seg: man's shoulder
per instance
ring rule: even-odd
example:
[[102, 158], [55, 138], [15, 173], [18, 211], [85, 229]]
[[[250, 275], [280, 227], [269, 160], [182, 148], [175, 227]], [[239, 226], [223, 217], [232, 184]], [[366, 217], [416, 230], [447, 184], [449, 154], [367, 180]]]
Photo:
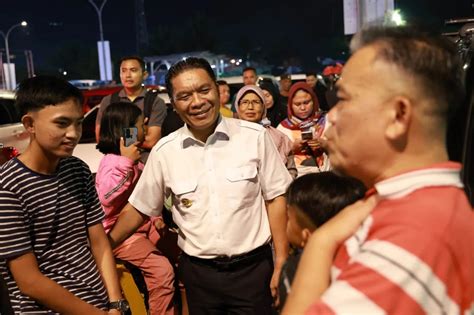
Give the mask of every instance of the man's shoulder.
[[238, 128], [252, 132], [256, 132], [257, 133], [266, 131], [265, 130], [265, 128], [259, 124], [239, 119], [223, 117], [222, 119], [224, 119], [229, 126], [236, 128]]
[[72, 156], [62, 159], [61, 160], [59, 166], [59, 171], [66, 172], [79, 171], [87, 173], [91, 173], [89, 166], [82, 160], [77, 157], [73, 156]]
[[113, 94], [115, 94], [113, 93], [111, 94], [109, 94], [103, 97], [100, 104], [102, 106], [107, 106], [111, 103], [112, 95]]
[[8, 187], [11, 183], [16, 183], [18, 179], [18, 163], [15, 157], [2, 165], [0, 167], [0, 187], [4, 188]]
[[182, 127], [177, 130], [171, 133], [166, 136], [161, 138], [153, 148], [153, 151], [156, 151], [164, 149], [166, 147], [172, 143], [178, 140], [178, 138], [180, 131], [183, 127]]

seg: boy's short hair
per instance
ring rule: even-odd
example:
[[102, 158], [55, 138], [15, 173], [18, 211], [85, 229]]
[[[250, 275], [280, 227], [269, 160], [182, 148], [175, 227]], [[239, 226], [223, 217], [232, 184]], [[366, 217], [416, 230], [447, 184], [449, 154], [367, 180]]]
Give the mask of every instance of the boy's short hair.
[[227, 81], [223, 80], [217, 80], [216, 82], [218, 86], [227, 85], [228, 85]]
[[115, 102], [106, 107], [102, 116], [101, 120], [98, 143], [97, 143], [96, 147], [102, 154], [115, 154], [120, 155], [120, 139], [123, 135], [123, 128], [134, 127], [139, 117], [142, 113], [141, 109], [134, 104], [129, 102]]
[[286, 201], [288, 205], [296, 206], [297, 210], [296, 217], [298, 223], [301, 227], [313, 230], [322, 225], [344, 208], [360, 199], [364, 196], [366, 189], [362, 182], [354, 178], [345, 176], [339, 176], [332, 172], [315, 173], [307, 174], [296, 179], [291, 183], [286, 192]]
[[281, 74], [280, 77], [280, 81], [285, 80], [290, 80], [291, 82], [291, 74], [283, 73], [285, 74]]
[[62, 78], [46, 75], [41, 75], [26, 79], [20, 83], [18, 91], [16, 93], [16, 101], [15, 103], [20, 117], [31, 111], [38, 111], [49, 105], [56, 105], [64, 102], [70, 99], [74, 99], [81, 106], [83, 102], [83, 96], [80, 90]]
[[130, 56], [125, 56], [120, 59], [119, 62], [119, 68], [123, 62], [127, 60], [135, 60], [139, 63], [142, 70], [143, 71], [147, 70], [145, 68], [146, 66], [144, 61], [140, 56], [134, 55], [128, 55]]
[[253, 71], [256, 75], [257, 71], [256, 68], [249, 66], [245, 67], [242, 71], [242, 75], [243, 74], [248, 71]]

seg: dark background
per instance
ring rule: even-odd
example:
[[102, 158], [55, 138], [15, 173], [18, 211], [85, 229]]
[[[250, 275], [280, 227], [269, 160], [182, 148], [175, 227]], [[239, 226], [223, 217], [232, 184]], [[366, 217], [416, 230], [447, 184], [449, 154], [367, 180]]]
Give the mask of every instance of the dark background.
[[[138, 52], [143, 56], [158, 55], [205, 50], [282, 67], [293, 65], [309, 70], [320, 70], [321, 66], [318, 60], [328, 57], [343, 60], [347, 58], [347, 43], [349, 38], [343, 35], [343, 0], [281, 1], [253, 1], [243, 0], [231, 2], [212, 0], [190, 1], [167, 1], [145, 0], [146, 20], [150, 46], [140, 48]], [[17, 82], [26, 76], [24, 49], [33, 51], [35, 73], [58, 73], [66, 69], [68, 79], [98, 78], [97, 52], [96, 43], [99, 38], [98, 16], [92, 5], [86, 0], [0, 0], [0, 30], [6, 32], [9, 27], [25, 19], [29, 24], [28, 29], [17, 28], [9, 36], [10, 49], [17, 67]], [[108, 0], [103, 11], [104, 38], [110, 41], [113, 62], [117, 61], [120, 56], [137, 53], [134, 0]], [[452, 30], [444, 25], [444, 19], [473, 16], [471, 0], [399, 0], [394, 3], [408, 22], [423, 25], [439, 32]], [[4, 49], [4, 43], [0, 41], [0, 49]], [[100, 4], [103, 0], [95, 0]]]

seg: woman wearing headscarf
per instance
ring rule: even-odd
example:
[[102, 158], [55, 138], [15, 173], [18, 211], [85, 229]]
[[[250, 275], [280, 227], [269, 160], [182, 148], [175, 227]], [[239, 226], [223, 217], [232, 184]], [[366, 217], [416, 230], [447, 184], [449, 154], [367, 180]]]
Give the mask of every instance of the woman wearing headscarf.
[[288, 117], [279, 124], [277, 129], [286, 134], [293, 143], [293, 151], [295, 155], [295, 161], [298, 171], [298, 176], [315, 172], [327, 171], [331, 169], [328, 156], [323, 150], [320, 144], [320, 139], [327, 127], [326, 120], [326, 113], [320, 110], [317, 98], [310, 86], [304, 82], [298, 82], [291, 86], [289, 93], [287, 114], [288, 112]]
[[283, 162], [286, 166], [291, 175], [295, 178], [297, 174], [294, 158], [292, 151], [292, 144], [288, 137], [270, 125], [270, 121], [266, 117], [265, 97], [262, 90], [258, 86], [252, 85], [246, 85], [239, 90], [236, 96], [234, 104], [237, 111], [238, 118], [251, 122], [258, 123], [264, 126], [271, 137], [276, 147]]
[[280, 94], [277, 88], [272, 82], [263, 81], [259, 83], [259, 86], [262, 90], [265, 97], [266, 117], [271, 123], [271, 126], [276, 128], [280, 123], [282, 121], [286, 118], [286, 103], [285, 106], [281, 106]]

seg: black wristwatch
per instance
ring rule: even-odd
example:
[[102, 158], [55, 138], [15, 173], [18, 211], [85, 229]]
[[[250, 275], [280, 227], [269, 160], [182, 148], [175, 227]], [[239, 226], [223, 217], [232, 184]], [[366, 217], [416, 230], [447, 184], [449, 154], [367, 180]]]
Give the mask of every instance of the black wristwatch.
[[124, 314], [130, 309], [129, 303], [124, 299], [119, 299], [121, 300], [109, 302], [108, 305], [109, 310], [111, 309], [115, 309], [120, 311], [123, 315]]

